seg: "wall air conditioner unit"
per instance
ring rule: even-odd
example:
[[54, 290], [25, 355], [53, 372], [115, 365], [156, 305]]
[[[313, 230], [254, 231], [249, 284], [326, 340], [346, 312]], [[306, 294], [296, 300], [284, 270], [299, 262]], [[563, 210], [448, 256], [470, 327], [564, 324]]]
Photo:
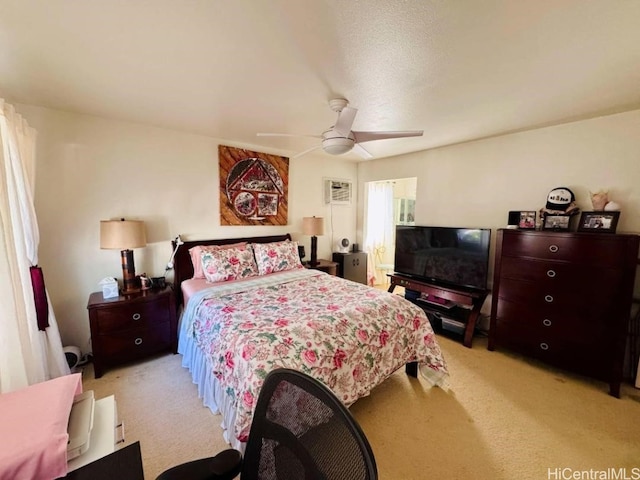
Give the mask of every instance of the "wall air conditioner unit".
[[346, 205], [351, 204], [352, 192], [352, 183], [348, 181], [327, 179], [325, 182], [325, 203], [337, 205]]

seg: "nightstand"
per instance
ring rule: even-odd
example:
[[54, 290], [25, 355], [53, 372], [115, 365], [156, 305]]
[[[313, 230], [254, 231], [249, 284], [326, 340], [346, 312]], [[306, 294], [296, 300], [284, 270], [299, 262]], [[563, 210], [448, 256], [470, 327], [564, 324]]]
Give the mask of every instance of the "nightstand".
[[[318, 263], [313, 269], [319, 270], [332, 275], [337, 276], [337, 271], [338, 263], [331, 261], [326, 260], [318, 259]], [[310, 262], [306, 262], [302, 264], [306, 268], [312, 268], [309, 263]]]
[[177, 318], [174, 294], [172, 286], [157, 290], [153, 289], [106, 299], [103, 298], [102, 292], [95, 292], [90, 295], [88, 304], [95, 378], [100, 378], [103, 374], [104, 367], [115, 365], [146, 357], [152, 354], [165, 350], [170, 350], [177, 354]]

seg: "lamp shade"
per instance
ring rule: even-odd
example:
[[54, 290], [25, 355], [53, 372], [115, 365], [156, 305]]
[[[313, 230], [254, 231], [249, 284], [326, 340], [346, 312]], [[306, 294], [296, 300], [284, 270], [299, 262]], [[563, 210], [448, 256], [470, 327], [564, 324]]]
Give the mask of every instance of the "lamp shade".
[[303, 233], [306, 235], [315, 236], [324, 234], [324, 219], [321, 217], [312, 217], [303, 217]]
[[100, 222], [100, 249], [116, 249], [123, 250], [144, 247], [146, 244], [146, 235], [144, 221], [123, 220], [109, 220]]

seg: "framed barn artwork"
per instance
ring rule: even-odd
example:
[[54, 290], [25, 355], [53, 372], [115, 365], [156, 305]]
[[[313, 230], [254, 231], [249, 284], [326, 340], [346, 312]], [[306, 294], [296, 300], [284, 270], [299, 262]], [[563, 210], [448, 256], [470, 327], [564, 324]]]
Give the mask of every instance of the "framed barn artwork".
[[289, 158], [221, 145], [219, 145], [220, 219], [220, 225], [287, 225], [288, 217], [288, 178]]

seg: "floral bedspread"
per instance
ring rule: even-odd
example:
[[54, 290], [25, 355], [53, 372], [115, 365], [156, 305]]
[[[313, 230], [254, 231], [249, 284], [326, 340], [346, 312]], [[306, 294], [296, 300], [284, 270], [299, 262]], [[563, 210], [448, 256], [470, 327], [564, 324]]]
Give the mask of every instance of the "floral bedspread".
[[291, 271], [207, 289], [189, 302], [182, 319], [184, 332], [190, 335], [207, 358], [215, 376], [233, 400], [236, 412], [235, 436], [242, 442], [246, 442], [256, 401], [263, 381], [268, 372], [279, 367], [292, 368], [311, 375], [326, 384], [347, 406], [366, 395], [396, 370], [408, 362], [417, 361], [421, 364], [420, 372], [434, 385], [443, 385], [448, 375], [443, 357], [428, 320], [422, 310], [399, 296], [313, 270], [297, 269]]

